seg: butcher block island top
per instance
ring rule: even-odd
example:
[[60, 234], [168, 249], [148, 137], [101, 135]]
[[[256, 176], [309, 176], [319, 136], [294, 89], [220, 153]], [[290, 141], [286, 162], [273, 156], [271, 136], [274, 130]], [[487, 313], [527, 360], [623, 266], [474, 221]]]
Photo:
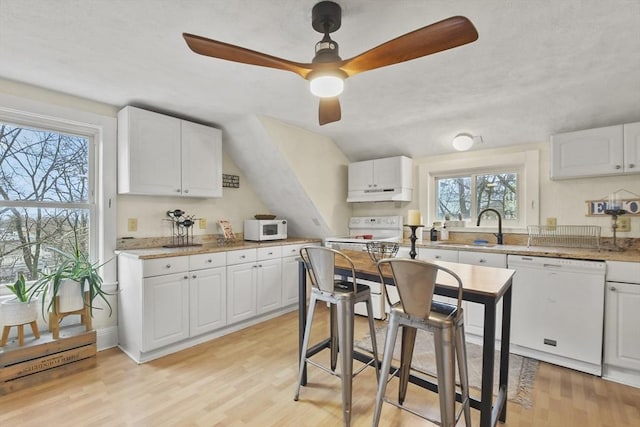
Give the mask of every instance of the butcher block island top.
[[[511, 269], [490, 267], [433, 260], [430, 260], [435, 264], [450, 269], [460, 276], [463, 284], [463, 290], [483, 294], [495, 296], [502, 296], [515, 271]], [[348, 250], [340, 251], [350, 257], [357, 272], [369, 274], [375, 277], [379, 278], [379, 274], [377, 268], [376, 263], [372, 261], [367, 252]], [[440, 272], [437, 277], [437, 284], [443, 286], [457, 289], [458, 285], [454, 278], [447, 274]], [[344, 261], [336, 259], [336, 267], [348, 268]], [[391, 277], [391, 272], [386, 269], [382, 271], [385, 277]]]
[[294, 237], [282, 240], [258, 242], [238, 240], [224, 245], [219, 245], [215, 242], [208, 243], [204, 243], [200, 246], [193, 246], [174, 248], [156, 247], [133, 249], [117, 249], [115, 253], [134, 257], [141, 259], [151, 259], [172, 257], [193, 255], [247, 249], [310, 243], [321, 243], [321, 239], [305, 238], [297, 238]]

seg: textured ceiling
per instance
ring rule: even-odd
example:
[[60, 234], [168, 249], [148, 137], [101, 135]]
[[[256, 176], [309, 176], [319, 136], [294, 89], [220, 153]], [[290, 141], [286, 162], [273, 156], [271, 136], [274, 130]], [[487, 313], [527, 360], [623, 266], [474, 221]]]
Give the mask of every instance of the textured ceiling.
[[317, 123], [317, 100], [308, 92], [308, 83], [293, 73], [218, 60], [191, 53], [180, 34], [189, 32], [299, 62], [310, 62], [315, 44], [322, 37], [311, 28], [311, 9], [317, 0], [55, 0], [0, 0], [0, 77], [59, 91], [118, 106], [133, 104], [223, 126], [229, 119], [248, 114], [262, 114], [333, 138], [351, 161], [400, 154], [414, 157], [449, 152], [451, 138], [460, 131], [482, 136], [484, 142], [477, 149], [546, 141], [551, 133], [636, 121], [640, 121], [640, 0], [336, 0], [343, 8], [342, 27], [331, 36], [339, 43], [342, 58], [351, 57], [399, 35], [454, 15], [465, 15], [475, 24], [480, 38], [471, 44], [412, 61], [360, 74], [346, 81], [345, 93], [341, 96], [342, 121], [320, 127]]

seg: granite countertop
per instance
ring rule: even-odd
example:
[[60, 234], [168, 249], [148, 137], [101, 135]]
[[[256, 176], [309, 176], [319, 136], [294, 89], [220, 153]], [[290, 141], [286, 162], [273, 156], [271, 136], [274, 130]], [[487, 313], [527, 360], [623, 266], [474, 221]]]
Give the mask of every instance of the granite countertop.
[[[443, 241], [417, 243], [416, 247], [420, 248], [445, 249], [467, 251], [478, 251], [494, 253], [566, 258], [592, 260], [604, 260], [617, 261], [640, 262], [640, 250], [637, 248], [630, 248], [623, 251], [612, 251], [605, 248], [597, 249], [574, 248], [568, 247], [529, 246], [523, 245], [497, 245], [489, 243], [488, 245], [476, 245], [471, 243], [448, 241]], [[404, 240], [402, 246], [410, 246], [410, 240]]]
[[118, 255], [122, 255], [129, 256], [141, 259], [150, 259], [193, 255], [238, 250], [265, 247], [279, 246], [295, 244], [314, 243], [320, 243], [321, 239], [299, 238], [292, 237], [284, 240], [257, 242], [239, 240], [225, 245], [220, 245], [216, 242], [212, 242], [204, 243], [200, 246], [194, 246], [173, 248], [161, 247], [156, 247], [133, 249], [119, 249], [114, 252]]

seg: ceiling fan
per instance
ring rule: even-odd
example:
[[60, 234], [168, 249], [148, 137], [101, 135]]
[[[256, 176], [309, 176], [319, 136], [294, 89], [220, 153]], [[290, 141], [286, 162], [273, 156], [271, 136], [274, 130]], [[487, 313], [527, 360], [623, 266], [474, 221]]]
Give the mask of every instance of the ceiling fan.
[[341, 120], [341, 111], [338, 96], [342, 91], [345, 79], [362, 72], [418, 58], [473, 42], [479, 37], [474, 25], [465, 17], [456, 16], [443, 20], [398, 37], [344, 61], [339, 56], [337, 43], [328, 35], [341, 27], [341, 6], [331, 1], [321, 1], [312, 8], [312, 27], [325, 36], [315, 45], [315, 56], [310, 63], [300, 63], [184, 32], [183, 37], [191, 50], [199, 54], [236, 62], [290, 71], [310, 81], [310, 91], [320, 98], [319, 111], [319, 124], [322, 125]]

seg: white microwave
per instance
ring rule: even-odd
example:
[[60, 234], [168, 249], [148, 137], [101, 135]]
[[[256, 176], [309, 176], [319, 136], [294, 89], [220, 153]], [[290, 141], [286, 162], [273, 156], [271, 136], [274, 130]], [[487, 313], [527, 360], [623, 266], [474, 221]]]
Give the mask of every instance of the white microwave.
[[287, 237], [287, 221], [283, 219], [275, 219], [271, 220], [244, 220], [244, 240], [257, 241], [262, 241], [286, 239]]

